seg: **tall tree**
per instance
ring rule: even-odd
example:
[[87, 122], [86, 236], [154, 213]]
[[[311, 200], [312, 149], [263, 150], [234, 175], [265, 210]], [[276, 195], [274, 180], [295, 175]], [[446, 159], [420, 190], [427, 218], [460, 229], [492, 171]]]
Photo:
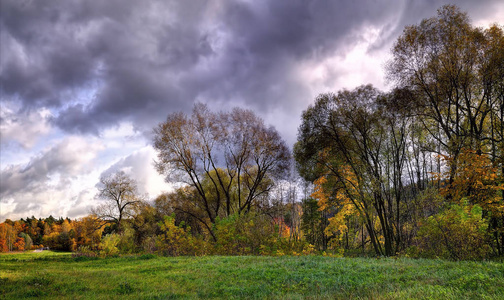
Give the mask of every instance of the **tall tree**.
[[[465, 156], [472, 151], [482, 157], [475, 159], [482, 162], [487, 154], [490, 158], [487, 169], [496, 168], [500, 170], [496, 175], [493, 185], [498, 187], [504, 180], [504, 137], [503, 133], [504, 99], [504, 36], [502, 27], [495, 24], [484, 30], [471, 25], [468, 15], [455, 6], [447, 5], [439, 9], [437, 16], [424, 20], [418, 25], [407, 26], [396, 42], [392, 51], [393, 58], [387, 68], [389, 77], [400, 87], [408, 89], [415, 94], [415, 110], [424, 128], [436, 141], [438, 147], [433, 147], [432, 151], [447, 158], [449, 171], [446, 178], [448, 185], [453, 186], [458, 175], [462, 170], [458, 170]], [[504, 217], [493, 214], [490, 224], [496, 230], [495, 241], [500, 254], [504, 253]], [[446, 192], [446, 198], [453, 200], [460, 199], [455, 190]], [[464, 196], [471, 197], [469, 187]], [[504, 192], [499, 200], [504, 203]]]
[[207, 219], [205, 226], [210, 228], [218, 216], [228, 216], [235, 213], [240, 214], [249, 212], [261, 195], [267, 194], [273, 185], [275, 178], [283, 177], [288, 167], [290, 155], [288, 147], [274, 128], [265, 126], [264, 122], [249, 110], [235, 108], [230, 112], [211, 112], [205, 104], [196, 104], [190, 116], [180, 113], [170, 114], [165, 122], [158, 125], [154, 130], [154, 147], [158, 153], [157, 168], [160, 173], [166, 175], [169, 181], [174, 174], [176, 179], [193, 187]]
[[370, 85], [357, 87], [354, 91], [341, 91], [337, 94], [323, 94], [317, 98], [314, 105], [309, 107], [303, 114], [303, 122], [299, 128], [298, 141], [295, 146], [295, 156], [300, 172], [305, 179], [315, 181], [318, 193], [311, 194], [318, 202], [321, 209], [330, 209], [335, 216], [330, 218], [329, 229], [334, 228], [340, 230], [348, 227], [345, 222], [352, 216], [356, 215], [360, 217], [365, 227], [374, 250], [379, 255], [394, 255], [402, 246], [404, 211], [405, 202], [409, 200], [405, 193], [407, 185], [415, 184], [414, 178], [411, 182], [406, 181], [411, 144], [411, 130], [413, 121], [406, 107], [401, 108], [401, 103], [406, 103], [407, 92], [396, 90], [389, 94], [383, 94]]
[[[418, 25], [407, 26], [396, 42], [392, 51], [393, 57], [387, 68], [388, 75], [398, 86], [410, 89], [416, 93], [417, 111], [423, 122], [427, 131], [434, 137], [441, 146], [444, 153], [456, 158], [464, 148], [488, 152], [488, 141], [496, 142], [496, 131], [489, 128], [493, 125], [489, 118], [498, 117], [496, 109], [502, 93], [499, 89], [504, 79], [501, 69], [503, 64], [502, 48], [502, 30], [496, 26], [484, 31], [471, 25], [467, 14], [460, 11], [456, 6], [447, 5], [439, 9], [436, 17], [425, 19]], [[451, 173], [455, 175], [457, 164], [453, 163]], [[492, 138], [487, 134], [491, 132], [494, 136]]]

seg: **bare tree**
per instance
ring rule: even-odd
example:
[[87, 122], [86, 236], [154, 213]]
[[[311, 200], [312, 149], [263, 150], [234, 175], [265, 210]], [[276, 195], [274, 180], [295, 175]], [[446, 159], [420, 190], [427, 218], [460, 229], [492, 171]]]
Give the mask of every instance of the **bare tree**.
[[195, 104], [191, 117], [181, 113], [170, 114], [165, 122], [158, 125], [154, 130], [154, 147], [158, 153], [157, 169], [162, 175], [178, 175], [176, 179], [185, 182], [196, 189], [199, 206], [203, 208], [206, 216], [204, 222], [208, 229], [218, 216], [228, 216], [234, 213], [247, 213], [254, 206], [257, 199], [261, 196], [268, 193], [272, 186], [275, 178], [283, 176], [288, 168], [290, 152], [278, 133], [274, 128], [265, 126], [262, 120], [255, 115], [252, 111], [236, 108], [229, 112], [213, 113], [203, 104]]
[[126, 217], [131, 215], [132, 210], [136, 204], [141, 203], [138, 197], [136, 181], [128, 176], [122, 171], [120, 171], [108, 176], [102, 176], [98, 186], [99, 192], [97, 197], [104, 200], [105, 202], [92, 210], [92, 214], [94, 214], [99, 218], [104, 220], [111, 221], [115, 224], [118, 231], [121, 231], [122, 220]]

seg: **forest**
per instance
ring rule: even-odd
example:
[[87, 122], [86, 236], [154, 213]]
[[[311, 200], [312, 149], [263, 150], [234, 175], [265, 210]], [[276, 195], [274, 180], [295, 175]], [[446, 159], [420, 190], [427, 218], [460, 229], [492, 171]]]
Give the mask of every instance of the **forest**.
[[391, 58], [384, 71], [393, 89], [385, 93], [366, 83], [354, 89], [319, 95], [303, 113], [295, 145], [290, 149], [275, 128], [269, 126], [252, 111], [240, 108], [217, 112], [205, 104], [196, 103], [191, 114], [173, 113], [153, 130], [152, 144], [157, 153], [156, 170], [176, 188], [149, 201], [139, 193], [135, 179], [122, 171], [100, 178], [97, 195], [102, 201], [88, 216], [74, 220], [54, 217], [7, 220], [0, 224], [0, 252], [22, 251], [47, 247], [54, 250], [72, 251], [74, 256], [113, 256], [137, 253], [167, 256], [242, 255], [302, 255], [317, 254], [327, 256], [398, 256], [460, 260], [488, 259], [504, 257], [504, 28], [496, 23], [485, 29], [473, 26], [468, 15], [455, 6], [448, 5], [439, 9], [437, 15], [405, 28], [391, 50]]

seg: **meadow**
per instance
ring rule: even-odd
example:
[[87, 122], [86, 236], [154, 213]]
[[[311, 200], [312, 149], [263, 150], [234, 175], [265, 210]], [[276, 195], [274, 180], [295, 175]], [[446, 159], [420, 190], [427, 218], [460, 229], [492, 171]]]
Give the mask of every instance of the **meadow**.
[[181, 298], [250, 299], [451, 299], [502, 299], [504, 292], [504, 263], [490, 261], [470, 261], [454, 262], [450, 261], [402, 258], [338, 258], [318, 256], [285, 256], [281, 257], [247, 256], [163, 257], [148, 255], [105, 258], [72, 257], [71, 253], [46, 251], [39, 253], [0, 254], [0, 298], [5, 299], [35, 298], [58, 299], [173, 299]]

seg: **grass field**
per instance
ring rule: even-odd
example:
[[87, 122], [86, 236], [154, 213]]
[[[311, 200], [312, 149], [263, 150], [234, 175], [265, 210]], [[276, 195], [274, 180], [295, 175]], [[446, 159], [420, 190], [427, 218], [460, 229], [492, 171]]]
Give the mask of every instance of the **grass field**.
[[317, 256], [299, 257], [183, 257], [169, 258], [148, 255], [100, 259], [72, 258], [71, 254], [45, 251], [40, 253], [25, 253], [0, 255], [0, 298], [15, 299], [34, 297], [52, 299], [163, 299], [187, 298], [302, 299], [358, 299], [362, 298], [383, 299], [504, 299], [504, 264], [496, 262], [453, 262], [437, 260], [350, 258], [334, 258]]

